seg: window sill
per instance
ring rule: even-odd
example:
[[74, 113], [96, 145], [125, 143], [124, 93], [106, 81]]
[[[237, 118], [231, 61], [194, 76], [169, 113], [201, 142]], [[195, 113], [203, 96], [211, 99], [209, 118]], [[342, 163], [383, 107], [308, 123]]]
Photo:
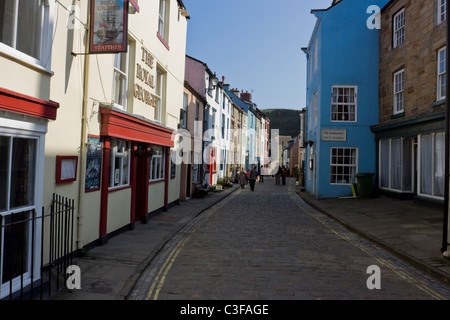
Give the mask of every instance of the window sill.
[[110, 187], [108, 190], [108, 192], [113, 192], [120, 191], [131, 188], [131, 185], [126, 185], [126, 186]]
[[446, 103], [446, 99], [444, 98], [442, 99], [437, 101], [433, 103], [432, 102], [432, 107], [437, 107], [443, 105], [447, 104]]
[[166, 41], [159, 33], [160, 32], [157, 32], [157, 36], [158, 38], [166, 48], [168, 50], [170, 50], [169, 44]]
[[51, 77], [54, 75], [54, 72], [40, 64], [38, 60], [20, 52], [1, 43], [0, 44], [0, 55], [10, 59], [29, 68], [39, 72], [44, 73]]
[[405, 116], [405, 112], [400, 113], [396, 114], [390, 116], [390, 119], [395, 119], [400, 118]]
[[158, 183], [167, 181], [164, 179], [160, 179], [162, 180], [158, 180], [150, 181], [148, 183], [149, 185]]

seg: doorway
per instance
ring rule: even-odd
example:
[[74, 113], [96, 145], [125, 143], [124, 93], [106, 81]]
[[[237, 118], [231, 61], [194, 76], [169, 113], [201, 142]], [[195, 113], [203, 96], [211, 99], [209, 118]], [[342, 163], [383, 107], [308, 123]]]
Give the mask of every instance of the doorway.
[[149, 163], [149, 153], [147, 149], [147, 145], [143, 144], [138, 144], [138, 150], [136, 155], [137, 159], [136, 168], [136, 196], [135, 200], [136, 216], [136, 220], [140, 220], [145, 223], [147, 214], [148, 202], [148, 178], [149, 169], [148, 171]]
[[191, 196], [191, 184], [192, 186], [191, 178], [191, 174], [192, 166], [190, 163], [187, 167], [186, 182], [186, 199], [190, 198]]

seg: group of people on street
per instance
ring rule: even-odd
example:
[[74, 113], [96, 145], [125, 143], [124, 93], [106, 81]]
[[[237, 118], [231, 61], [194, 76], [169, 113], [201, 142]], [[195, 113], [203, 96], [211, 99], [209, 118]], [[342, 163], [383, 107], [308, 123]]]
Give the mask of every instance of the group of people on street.
[[[246, 184], [250, 184], [250, 188], [253, 193], [254, 191], [256, 182], [259, 176], [259, 183], [263, 183], [263, 177], [258, 170], [256, 165], [253, 165], [250, 171], [246, 171], [243, 167], [237, 175], [237, 180], [243, 190]], [[277, 173], [275, 175], [276, 181], [276, 185], [286, 185], [286, 178], [290, 176], [289, 168], [279, 166]]]
[[278, 170], [275, 176], [276, 180], [276, 185], [280, 185], [280, 179], [283, 186], [284, 185], [286, 184], [286, 177], [289, 177], [290, 174], [289, 169], [284, 166], [283, 167], [279, 166]]
[[241, 170], [239, 174], [239, 178], [238, 179], [242, 190], [243, 189], [244, 189], [247, 182], [250, 184], [251, 191], [254, 192], [255, 184], [259, 174], [256, 165], [253, 165], [251, 170], [250, 170], [248, 174], [247, 173], [244, 169]]

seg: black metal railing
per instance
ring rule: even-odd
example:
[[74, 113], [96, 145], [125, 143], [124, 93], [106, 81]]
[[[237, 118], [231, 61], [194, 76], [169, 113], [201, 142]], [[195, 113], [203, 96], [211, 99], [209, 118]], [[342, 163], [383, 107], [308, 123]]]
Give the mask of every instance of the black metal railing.
[[[2, 299], [41, 300], [48, 299], [65, 287], [65, 282], [67, 278], [66, 270], [72, 264], [74, 251], [74, 200], [54, 194], [49, 214], [44, 214], [44, 207], [41, 215], [37, 215], [35, 209], [13, 213], [0, 219], [0, 276], [0, 289], [8, 294]], [[40, 256], [36, 262], [38, 252]]]

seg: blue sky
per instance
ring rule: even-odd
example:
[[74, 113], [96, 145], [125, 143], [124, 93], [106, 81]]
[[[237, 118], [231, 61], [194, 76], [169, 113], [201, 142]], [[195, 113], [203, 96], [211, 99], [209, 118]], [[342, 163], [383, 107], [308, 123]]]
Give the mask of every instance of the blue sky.
[[316, 19], [311, 13], [311, 9], [325, 9], [331, 5], [333, 0], [183, 0], [191, 18], [188, 22], [187, 41], [187, 54], [208, 64], [209, 68], [221, 79], [224, 75], [226, 81], [232, 88], [236, 88], [253, 93], [253, 101], [262, 109], [282, 108], [299, 110], [306, 105], [306, 58], [301, 48], [307, 46], [315, 24]]

